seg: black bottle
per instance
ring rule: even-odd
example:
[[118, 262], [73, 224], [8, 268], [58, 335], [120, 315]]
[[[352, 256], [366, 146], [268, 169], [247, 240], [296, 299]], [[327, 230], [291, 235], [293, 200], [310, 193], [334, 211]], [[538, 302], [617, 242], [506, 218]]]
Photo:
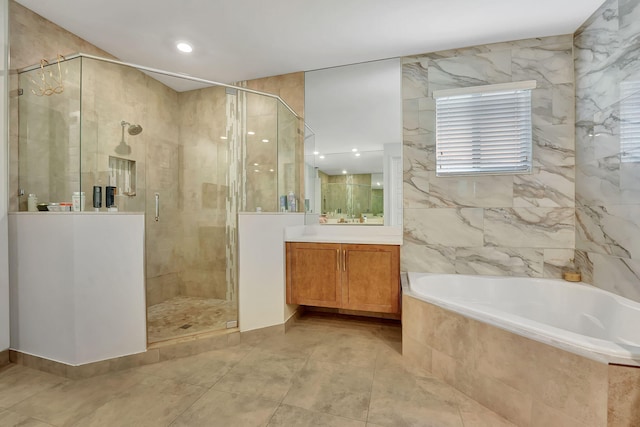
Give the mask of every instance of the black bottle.
[[109, 208], [115, 205], [115, 201], [116, 187], [112, 186], [106, 186], [105, 189], [106, 190], [105, 197], [105, 204], [106, 208]]

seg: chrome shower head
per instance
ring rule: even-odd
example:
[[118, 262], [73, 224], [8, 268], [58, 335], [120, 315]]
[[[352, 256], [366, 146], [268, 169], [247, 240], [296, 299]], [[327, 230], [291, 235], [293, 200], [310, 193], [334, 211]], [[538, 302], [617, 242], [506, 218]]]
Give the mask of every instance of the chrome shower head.
[[123, 120], [122, 122], [121, 120], [121, 125], [124, 129], [125, 126], [128, 126], [127, 132], [131, 135], [133, 136], [137, 135], [141, 133], [143, 129], [140, 124], [130, 124], [130, 123]]

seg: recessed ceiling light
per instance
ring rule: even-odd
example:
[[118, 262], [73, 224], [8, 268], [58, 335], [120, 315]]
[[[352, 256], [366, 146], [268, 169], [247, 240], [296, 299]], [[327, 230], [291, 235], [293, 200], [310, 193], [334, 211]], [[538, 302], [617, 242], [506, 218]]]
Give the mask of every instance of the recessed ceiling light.
[[260, 171], [257, 169], [256, 169], [253, 171], [257, 173]]
[[345, 170], [342, 171], [343, 174], [347, 174], [347, 171]]
[[379, 186], [381, 185], [380, 182], [377, 182], [376, 185]]
[[228, 139], [227, 136], [220, 136], [220, 139], [223, 140], [227, 140]]
[[252, 164], [255, 166], [259, 166], [259, 164], [257, 163]]
[[253, 131], [248, 131], [247, 134], [250, 135], [255, 135], [255, 132]]
[[268, 143], [269, 141], [269, 139], [262, 139], [263, 144], [264, 143]]
[[355, 153], [355, 156], [358, 157], [362, 154], [360, 153]]
[[274, 169], [271, 169], [268, 171], [273, 172], [274, 172]]
[[318, 157], [321, 159], [325, 159], [325, 157], [326, 156], [322, 155]]
[[318, 151], [314, 151], [313, 153], [314, 155], [318, 155], [320, 153]]
[[180, 42], [176, 44], [177, 49], [185, 53], [190, 53], [193, 51], [193, 47], [188, 43], [184, 42]]
[[353, 148], [352, 151], [352, 152], [356, 152], [359, 150], [357, 148]]

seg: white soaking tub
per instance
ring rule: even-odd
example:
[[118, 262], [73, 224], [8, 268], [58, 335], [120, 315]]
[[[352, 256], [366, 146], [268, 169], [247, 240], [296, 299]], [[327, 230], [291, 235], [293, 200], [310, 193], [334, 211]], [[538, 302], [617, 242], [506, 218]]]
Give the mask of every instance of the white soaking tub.
[[558, 426], [602, 427], [621, 426], [640, 426], [640, 304], [587, 285], [547, 279], [409, 273], [403, 278], [402, 315], [402, 350], [405, 363], [413, 369], [435, 376], [519, 426], [539, 427]]
[[419, 273], [408, 272], [408, 283], [403, 283], [403, 293], [464, 316], [499, 328], [579, 355], [602, 363], [640, 366], [640, 303], [616, 295], [583, 283], [572, 283], [559, 280], [526, 278]]

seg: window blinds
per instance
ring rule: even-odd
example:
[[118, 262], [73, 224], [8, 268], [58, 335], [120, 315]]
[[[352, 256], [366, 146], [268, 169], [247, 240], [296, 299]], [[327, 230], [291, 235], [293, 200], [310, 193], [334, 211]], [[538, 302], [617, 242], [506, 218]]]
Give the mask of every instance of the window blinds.
[[640, 81], [631, 81], [621, 83], [620, 127], [621, 158], [621, 162], [625, 163], [630, 162], [640, 162]]
[[433, 92], [436, 103], [436, 176], [490, 174], [531, 173], [532, 159], [531, 90], [535, 87], [536, 81], [519, 82], [439, 91]]

